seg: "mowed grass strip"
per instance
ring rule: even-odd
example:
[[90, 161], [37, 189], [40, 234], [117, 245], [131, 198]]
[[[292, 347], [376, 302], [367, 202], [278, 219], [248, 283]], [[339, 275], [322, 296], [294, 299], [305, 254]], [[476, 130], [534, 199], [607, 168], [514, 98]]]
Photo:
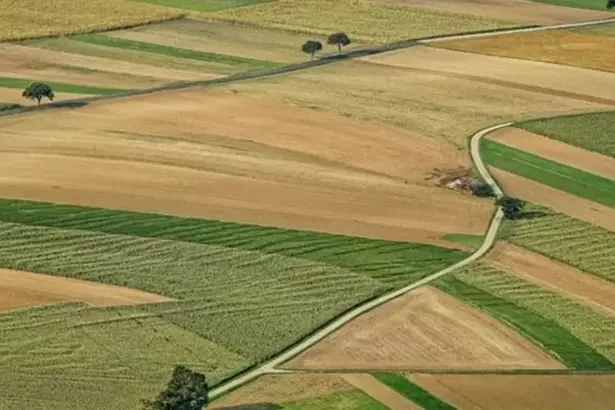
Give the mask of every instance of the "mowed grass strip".
[[507, 222], [507, 240], [517, 245], [562, 262], [615, 283], [615, 233], [588, 223], [534, 204], [528, 204], [524, 211], [532, 217]]
[[442, 239], [468, 246], [471, 249], [478, 249], [482, 244], [484, 240], [483, 236], [476, 235], [462, 234], [447, 234], [442, 236]]
[[[126, 89], [119, 89], [86, 85], [72, 84], [54, 82], [50, 82], [42, 80], [34, 80], [18, 78], [0, 77], [0, 87], [23, 89], [35, 82], [41, 82], [49, 85], [55, 93], [61, 93], [61, 92], [77, 94], [100, 95], [108, 95], [131, 91]], [[16, 92], [19, 96], [22, 92]]]
[[532, 1], [566, 7], [576, 8], [591, 9], [604, 11], [605, 9], [606, 2], [602, 0], [532, 0]]
[[172, 8], [189, 10], [203, 12], [211, 12], [223, 10], [231, 8], [242, 7], [264, 3], [273, 0], [130, 0], [136, 2], [147, 3]]
[[515, 23], [488, 19], [470, 15], [441, 12], [365, 0], [340, 0], [333, 2], [326, 0], [278, 0], [254, 7], [233, 9], [212, 14], [209, 18], [222, 21], [251, 24], [271, 28], [316, 35], [327, 36], [333, 32], [344, 31], [353, 39], [360, 42], [386, 42], [410, 39], [410, 38], [470, 31], [501, 28], [514, 26]]
[[31, 0], [3, 1], [0, 13], [0, 41], [19, 40], [44, 36], [53, 36], [114, 29], [181, 17], [182, 13], [177, 10], [145, 4], [121, 0], [53, 0], [47, 1]]
[[601, 204], [615, 208], [615, 181], [552, 161], [499, 143], [492, 140], [483, 139], [480, 144], [481, 154], [485, 162], [489, 165], [541, 183], [571, 194], [591, 200]]
[[108, 36], [97, 34], [84, 34], [71, 37], [72, 39], [86, 43], [104, 46], [164, 55], [172, 57], [215, 63], [234, 66], [244, 66], [250, 69], [263, 69], [277, 67], [281, 65], [280, 63], [259, 60], [229, 55], [213, 53], [169, 46]]
[[420, 406], [426, 410], [455, 410], [455, 408], [444, 401], [433, 395], [424, 389], [412, 382], [402, 374], [394, 373], [376, 373], [372, 375], [382, 382]]
[[550, 138], [556, 140], [588, 150], [610, 156], [615, 158], [615, 138], [613, 137], [615, 126], [615, 111], [607, 111], [580, 115], [566, 116], [534, 120], [518, 123], [515, 126]]
[[[483, 264], [475, 264], [452, 276], [443, 277], [434, 284], [437, 288], [480, 309], [516, 330], [571, 369], [584, 370], [615, 370], [613, 351], [611, 342], [613, 334], [607, 328], [601, 329], [600, 325], [609, 320], [570, 300], [519, 280], [513, 276]], [[480, 275], [486, 275], [485, 279], [479, 283], [476, 279]], [[591, 313], [587, 321], [581, 316], [585, 313]], [[604, 355], [599, 352], [600, 348], [609, 351]], [[559, 315], [572, 314], [566, 318]], [[593, 346], [589, 341], [601, 346]], [[570, 323], [577, 319], [579, 323]]]

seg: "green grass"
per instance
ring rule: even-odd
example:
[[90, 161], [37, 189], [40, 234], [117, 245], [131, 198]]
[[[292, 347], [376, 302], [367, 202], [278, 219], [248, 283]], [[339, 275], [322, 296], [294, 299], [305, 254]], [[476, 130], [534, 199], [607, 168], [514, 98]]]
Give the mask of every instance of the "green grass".
[[[303, 400], [291, 403], [285, 403], [278, 407], [261, 407], [254, 406], [253, 410], [273, 410], [277, 409], [282, 410], [321, 410], [325, 409], [330, 410], [387, 410], [389, 408], [378, 402], [359, 390], [347, 390], [349, 391], [338, 392], [323, 396]], [[246, 410], [251, 409], [248, 406]]]
[[484, 237], [479, 235], [459, 234], [447, 234], [443, 236], [442, 235], [442, 239], [461, 244], [468, 246], [471, 249], [478, 249], [482, 244], [484, 240]]
[[572, 31], [583, 33], [592, 34], [604, 35], [611, 36], [615, 36], [615, 23], [609, 23], [607, 24], [602, 24], [594, 26], [581, 27], [576, 29], [572, 29]]
[[[544, 119], [523, 122], [516, 125], [517, 127], [522, 128], [535, 133], [541, 134], [553, 139], [588, 150], [610, 156], [615, 158], [615, 140], [613, 137], [613, 124], [615, 124], [615, 111], [604, 112]], [[612, 25], [613, 31], [615, 34], [615, 25]]]
[[575, 8], [592, 9], [605, 11], [606, 1], [602, 0], [532, 0], [532, 1], [560, 6]]
[[231, 8], [243, 7], [267, 2], [273, 0], [131, 0], [138, 2], [146, 3], [174, 8], [189, 10], [204, 12], [211, 12], [223, 10]]
[[278, 67], [281, 63], [253, 59], [229, 55], [206, 52], [174, 47], [151, 43], [119, 38], [98, 34], [84, 34], [71, 37], [71, 39], [91, 44], [124, 49], [165, 55], [167, 56], [234, 66], [241, 66], [245, 68], [254, 70]]
[[513, 275], [479, 262], [461, 270], [453, 276], [444, 278], [435, 283], [438, 288], [475, 306], [517, 330], [571, 369], [586, 370], [615, 370], [615, 344], [612, 339], [615, 334], [615, 319], [566, 297], [525, 281]]
[[564, 165], [499, 143], [491, 140], [483, 139], [481, 143], [481, 152], [483, 159], [487, 164], [572, 194], [611, 207], [615, 207], [615, 181]]
[[434, 396], [419, 386], [413, 383], [406, 377], [402, 374], [394, 373], [376, 373], [373, 376], [396, 391], [419, 405], [426, 410], [455, 410], [455, 408], [444, 401]]
[[[104, 95], [116, 94], [122, 92], [130, 91], [131, 90], [107, 88], [94, 86], [73, 84], [61, 83], [36, 80], [23, 79], [19, 78], [0, 77], [0, 87], [23, 89], [25, 88], [34, 82], [43, 82], [49, 85], [55, 93], [68, 93], [81, 94]], [[17, 95], [21, 95], [21, 91], [16, 92]]]
[[515, 244], [572, 266], [615, 283], [615, 234], [611, 231], [551, 210], [531, 204], [526, 205], [526, 211], [537, 216], [531, 218], [512, 221], [507, 221], [507, 240]]
[[5, 111], [14, 109], [21, 108], [21, 106], [20, 104], [10, 103], [0, 103], [0, 111]]

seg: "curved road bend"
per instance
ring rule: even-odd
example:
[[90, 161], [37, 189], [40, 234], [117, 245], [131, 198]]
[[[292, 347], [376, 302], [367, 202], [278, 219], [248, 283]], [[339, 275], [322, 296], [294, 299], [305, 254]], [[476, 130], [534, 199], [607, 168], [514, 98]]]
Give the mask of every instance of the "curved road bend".
[[[400, 289], [381, 296], [355, 308], [335, 320], [325, 327], [318, 330], [308, 337], [262, 365], [234, 379], [211, 391], [210, 395], [213, 398], [234, 389], [247, 382], [264, 374], [278, 372], [275, 368], [317, 343], [344, 325], [366, 312], [380, 305], [415, 289], [433, 282], [439, 278], [473, 262], [482, 257], [493, 245], [503, 217], [502, 211], [498, 208], [492, 219], [483, 243], [479, 249], [467, 258], [453, 265]], [[471, 137], [470, 148], [470, 153], [479, 173], [493, 189], [497, 197], [503, 196], [502, 191], [488, 171], [480, 156], [479, 148], [482, 137], [500, 128], [512, 125], [512, 123], [506, 123], [486, 128], [476, 133]]]

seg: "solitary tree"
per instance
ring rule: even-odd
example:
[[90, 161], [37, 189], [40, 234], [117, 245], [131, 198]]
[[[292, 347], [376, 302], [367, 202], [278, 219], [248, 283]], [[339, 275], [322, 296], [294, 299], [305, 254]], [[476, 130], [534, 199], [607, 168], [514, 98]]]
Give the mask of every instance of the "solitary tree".
[[302, 51], [307, 54], [310, 54], [310, 59], [313, 59], [315, 53], [322, 50], [323, 47], [321, 42], [312, 40], [309, 40], [304, 43], [302, 47]]
[[337, 45], [338, 47], [338, 51], [341, 51], [342, 46], [346, 46], [352, 43], [351, 42], [351, 41], [347, 34], [343, 32], [338, 32], [332, 34], [328, 37], [327, 44], [332, 45]]
[[184, 366], [179, 365], [174, 368], [171, 379], [168, 383], [166, 389], [159, 393], [158, 397], [152, 401], [144, 401], [144, 410], [200, 410], [207, 405], [209, 400], [208, 393], [208, 386], [205, 376], [199, 373], [192, 371]]
[[615, 9], [615, 0], [607, 0], [607, 3], [606, 8], [610, 10]]
[[39, 106], [42, 99], [47, 98], [52, 102], [54, 98], [54, 94], [50, 86], [46, 84], [42, 83], [31, 83], [22, 93], [22, 97], [32, 100], [36, 100]]
[[504, 214], [505, 218], [510, 219], [520, 219], [523, 213], [523, 209], [525, 204], [522, 200], [511, 197], [505, 196], [500, 198], [496, 201], [496, 205], [500, 206]]

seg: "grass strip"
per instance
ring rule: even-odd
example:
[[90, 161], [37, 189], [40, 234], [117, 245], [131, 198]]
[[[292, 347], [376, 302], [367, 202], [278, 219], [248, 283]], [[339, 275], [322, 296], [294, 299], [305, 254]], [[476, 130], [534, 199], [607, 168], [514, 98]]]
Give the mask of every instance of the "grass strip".
[[615, 208], [615, 181], [555, 162], [499, 143], [491, 140], [483, 139], [481, 143], [481, 153], [485, 162], [490, 165], [498, 168], [572, 194], [611, 207]]
[[131, 0], [137, 2], [146, 3], [173, 8], [203, 12], [213, 12], [233, 8], [243, 7], [267, 2], [273, 0]]
[[460, 234], [447, 234], [442, 236], [442, 239], [453, 242], [465, 245], [472, 249], [476, 249], [480, 247], [484, 241], [484, 237], [480, 235]]
[[131, 90], [122, 89], [106, 88], [94, 86], [62, 83], [52, 82], [41, 80], [35, 80], [16, 78], [0, 77], [0, 87], [23, 89], [27, 87], [32, 83], [37, 82], [42, 82], [49, 85], [55, 93], [61, 92], [79, 94], [102, 95], [108, 95], [131, 91]]
[[589, 9], [605, 11], [606, 1], [602, 0], [533, 0], [531, 1], [559, 6], [574, 8]]
[[426, 410], [456, 410], [455, 408], [412, 382], [402, 374], [394, 373], [376, 373], [372, 375], [380, 381], [412, 401], [416, 403]]
[[124, 39], [98, 34], [84, 34], [71, 37], [71, 39], [91, 44], [116, 48], [159, 54], [174, 57], [215, 63], [233, 66], [245, 66], [251, 69], [263, 69], [279, 67], [280, 63], [241, 57], [230, 55], [220, 54], [162, 45], [153, 43]]
[[20, 104], [10, 103], [0, 103], [0, 111], [7, 111], [15, 109], [21, 108], [21, 106]]
[[[305, 399], [298, 401], [280, 404], [282, 405], [268, 403], [258, 404], [254, 407], [250, 406], [245, 409], [251, 408], [254, 410], [320, 410], [324, 409], [337, 410], [350, 410], [354, 409], [367, 410], [388, 410], [390, 409], [358, 389], [350, 390], [332, 393], [322, 396]], [[232, 410], [228, 406], [227, 410]]]
[[469, 303], [518, 331], [539, 346], [544, 348], [547, 352], [571, 369], [582, 370], [614, 370], [615, 366], [609, 360], [554, 321], [536, 313], [531, 310], [492, 294], [452, 276], [448, 276], [435, 282], [435, 286], [439, 289]]

